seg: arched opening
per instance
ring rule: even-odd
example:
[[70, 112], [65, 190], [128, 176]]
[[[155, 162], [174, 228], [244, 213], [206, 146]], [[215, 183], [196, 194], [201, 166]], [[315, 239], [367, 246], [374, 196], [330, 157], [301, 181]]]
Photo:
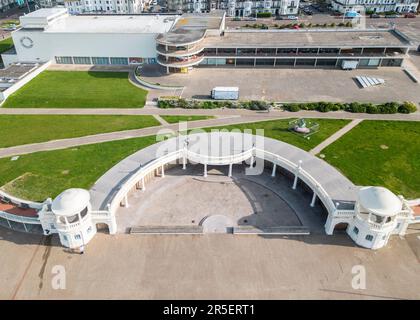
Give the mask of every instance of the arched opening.
[[349, 224], [346, 222], [340, 222], [342, 223], [337, 223], [334, 227], [333, 234], [341, 233], [341, 234], [345, 232]]
[[111, 233], [109, 231], [109, 226], [105, 223], [98, 223], [97, 222], [96, 227], [98, 233], [103, 233], [107, 234]]

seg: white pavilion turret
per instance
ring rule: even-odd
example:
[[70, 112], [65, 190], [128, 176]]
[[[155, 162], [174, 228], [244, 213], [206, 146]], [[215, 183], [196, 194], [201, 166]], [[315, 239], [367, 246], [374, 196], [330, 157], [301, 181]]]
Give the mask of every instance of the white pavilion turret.
[[380, 248], [386, 245], [389, 239], [392, 234], [397, 234], [404, 235], [407, 228], [409, 219], [409, 215], [405, 207], [403, 198], [397, 196], [389, 190], [383, 187], [376, 187], [370, 186], [359, 189], [358, 198], [355, 207], [355, 215], [347, 228], [347, 232], [352, 239], [359, 245], [367, 248], [376, 249]]
[[91, 212], [90, 195], [87, 190], [77, 188], [73, 188], [64, 191], [54, 199], [51, 206], [51, 210], [55, 216], [55, 225], [60, 238], [62, 245], [69, 248], [76, 248], [86, 244], [91, 240], [96, 233], [96, 227], [92, 221]]

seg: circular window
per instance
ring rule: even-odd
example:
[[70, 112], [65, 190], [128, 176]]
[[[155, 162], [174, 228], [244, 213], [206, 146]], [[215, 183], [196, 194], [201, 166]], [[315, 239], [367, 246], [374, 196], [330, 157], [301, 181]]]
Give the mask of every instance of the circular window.
[[23, 47], [28, 48], [32, 48], [34, 44], [33, 40], [30, 38], [26, 36], [25, 36], [21, 38], [20, 41]]

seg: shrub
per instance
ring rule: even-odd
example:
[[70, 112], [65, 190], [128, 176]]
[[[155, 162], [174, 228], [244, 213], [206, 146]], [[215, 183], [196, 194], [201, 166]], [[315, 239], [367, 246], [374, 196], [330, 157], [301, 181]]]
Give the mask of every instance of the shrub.
[[378, 108], [378, 112], [384, 114], [394, 114], [398, 112], [398, 110], [399, 104], [395, 102], [390, 102], [388, 103], [382, 104], [377, 106]]
[[289, 103], [291, 104], [283, 104], [283, 109], [291, 112], [296, 112], [301, 110], [301, 106], [300, 108], [299, 104], [293, 103]]
[[271, 12], [258, 12], [257, 14], [257, 18], [270, 18], [272, 16]]
[[418, 111], [417, 110], [417, 108], [415, 104], [411, 102], [407, 101], [403, 103], [398, 107], [398, 112], [400, 113], [404, 113], [406, 114], [414, 112]]
[[347, 111], [354, 113], [366, 113], [366, 106], [365, 104], [361, 104], [357, 102], [353, 102], [349, 104], [348, 103], [346, 110]]
[[304, 23], [300, 23], [299, 26], [301, 28], [305, 28], [305, 24]]
[[370, 114], [375, 114], [379, 113], [379, 110], [377, 106], [372, 104], [366, 104], [366, 112]]

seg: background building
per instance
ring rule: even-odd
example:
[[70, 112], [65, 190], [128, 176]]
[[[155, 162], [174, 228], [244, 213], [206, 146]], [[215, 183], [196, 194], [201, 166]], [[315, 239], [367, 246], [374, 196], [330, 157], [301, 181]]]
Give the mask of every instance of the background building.
[[16, 6], [17, 6], [16, 1], [17, 0], [0, 0], [0, 12], [4, 12]]
[[65, 6], [71, 14], [92, 13], [107, 13], [128, 14], [132, 14], [141, 13], [144, 9], [145, 5], [147, 1], [145, 0], [65, 0]]
[[363, 6], [367, 12], [376, 12], [401, 12], [416, 12], [419, 4], [419, 0], [374, 0], [376, 1], [368, 0], [332, 0], [331, 3], [333, 9], [343, 13], [347, 11], [353, 10], [357, 7]]
[[299, 0], [280, 0], [276, 1], [266, 0], [258, 0], [254, 1], [242, 0], [167, 0], [169, 12], [177, 12], [200, 13], [208, 12], [219, 9], [221, 10], [225, 10], [228, 16], [254, 16], [258, 13], [266, 12], [276, 15], [298, 14]]

